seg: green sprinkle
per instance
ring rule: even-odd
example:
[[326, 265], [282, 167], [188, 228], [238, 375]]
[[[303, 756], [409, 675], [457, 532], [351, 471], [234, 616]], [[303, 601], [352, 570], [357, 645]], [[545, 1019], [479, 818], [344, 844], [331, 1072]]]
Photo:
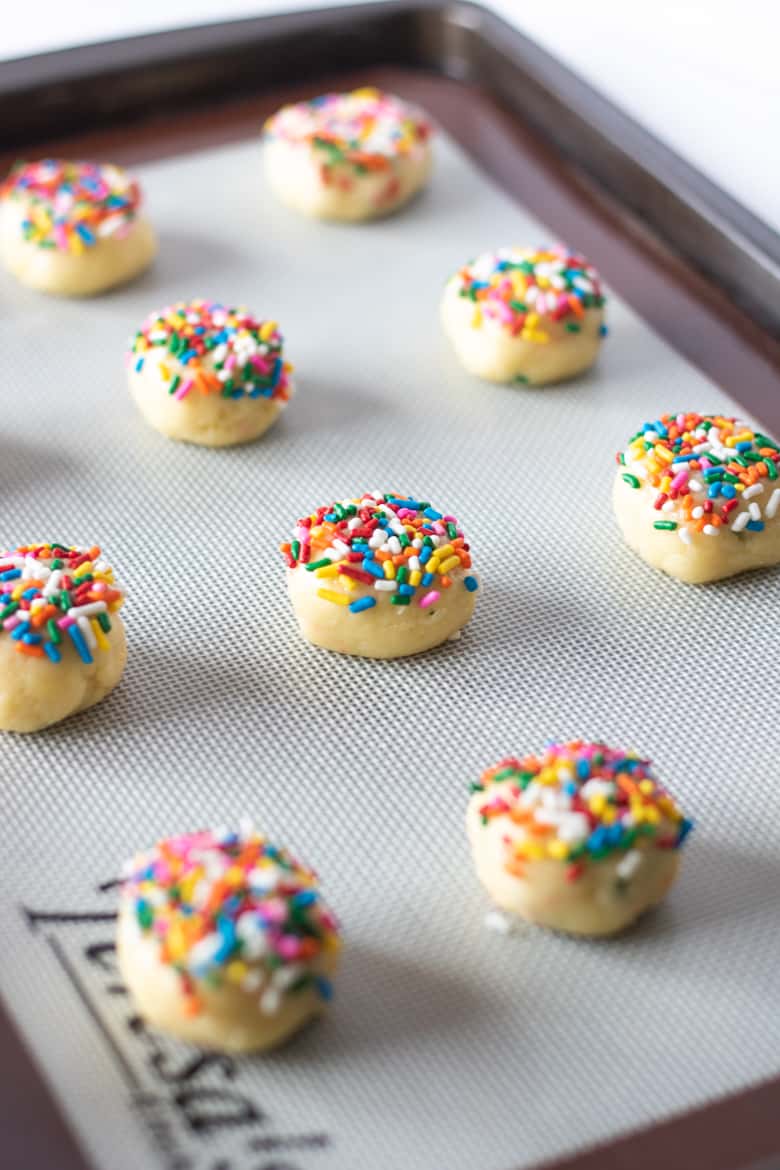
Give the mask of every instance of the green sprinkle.
[[527, 313], [528, 309], [526, 305], [519, 301], [512, 300], [508, 302], [510, 306], [516, 313]]
[[762, 433], [756, 432], [754, 437], [756, 444], [761, 447], [767, 447], [780, 452], [780, 445], [772, 439]]
[[55, 559], [52, 563], [51, 567], [53, 571], [54, 570], [61, 569], [65, 562], [61, 559]]
[[769, 479], [774, 480], [778, 478], [778, 472], [774, 461], [770, 458], [766, 458], [764, 462], [767, 469], [767, 474]]
[[407, 566], [403, 565], [397, 568], [396, 575], [396, 579], [400, 585], [406, 583], [408, 576], [408, 571]]
[[[50, 639], [53, 643], [58, 644], [62, 641], [62, 636], [54, 620], [50, 618], [47, 622], [47, 629]], [[3, 617], [0, 614], [0, 619]]]
[[578, 323], [574, 322], [567, 322], [565, 326], [566, 331], [573, 333], [578, 333], [581, 331], [581, 327]]
[[173, 394], [178, 388], [181, 382], [181, 378], [178, 374], [173, 377], [169, 386], [168, 391], [169, 395]]
[[0, 621], [3, 621], [19, 609], [19, 602], [10, 602], [5, 608], [0, 611]]
[[469, 783], [469, 792], [473, 794], [477, 792], [484, 792], [484, 786], [479, 782], [475, 782], [473, 781]]
[[97, 615], [98, 623], [104, 633], [110, 633], [112, 626], [109, 616], [107, 612], [102, 612]]
[[627, 472], [623, 472], [622, 475], [622, 479], [630, 486], [635, 489], [640, 489], [640, 482], [637, 476]]
[[526, 385], [530, 384], [529, 380], [526, 376], [522, 375], [517, 375], [513, 380], [520, 384]]
[[391, 597], [391, 604], [396, 605], [409, 606], [411, 598], [409, 596], [401, 595], [397, 593], [393, 593]]
[[291, 550], [293, 558], [297, 561], [299, 558], [301, 546], [300, 541], [296, 539], [292, 542], [291, 546]]
[[331, 564], [330, 558], [325, 557], [313, 562], [311, 562], [305, 566], [307, 571], [311, 572]]
[[654, 521], [654, 528], [657, 529], [667, 531], [674, 531], [679, 527], [676, 521], [665, 520]]
[[447, 522], [446, 526], [448, 535], [452, 539], [456, 539], [458, 534], [457, 528], [455, 524], [451, 522]]

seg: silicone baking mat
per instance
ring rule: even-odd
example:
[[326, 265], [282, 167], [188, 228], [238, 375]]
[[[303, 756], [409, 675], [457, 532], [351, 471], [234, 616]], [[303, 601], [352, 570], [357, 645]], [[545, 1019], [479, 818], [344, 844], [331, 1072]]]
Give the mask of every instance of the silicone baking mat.
[[[734, 410], [734, 405], [613, 298], [603, 358], [593, 375], [543, 392], [482, 385], [460, 371], [437, 324], [443, 280], [468, 257], [504, 242], [541, 242], [549, 234], [487, 181], [451, 143], [440, 141], [433, 188], [401, 216], [362, 228], [310, 224], [272, 202], [262, 184], [258, 142], [139, 167], [163, 246], [158, 264], [135, 286], [87, 303], [53, 301], [2, 283], [3, 414], [0, 424], [0, 541], [50, 537], [102, 543], [126, 587], [130, 657], [123, 685], [104, 705], [36, 737], [0, 739], [1, 989], [96, 1167], [109, 1170], [503, 1170], [532, 1164], [740, 1088], [780, 1069], [778, 885], [780, 848], [775, 621], [780, 575], [765, 572], [702, 590], [654, 574], [621, 546], [609, 508], [615, 452], [644, 420], [668, 409]], [[200, 1055], [145, 1031], [122, 990], [112, 951], [115, 878], [122, 859], [163, 834], [248, 817], [320, 869], [326, 895], [344, 923], [346, 948], [332, 1013], [272, 1057], [238, 1060]], [[485, 929], [486, 900], [472, 873], [463, 826], [468, 781], [503, 754], [539, 748], [547, 738], [583, 735], [648, 753], [698, 825], [668, 904], [620, 940], [589, 944], [525, 928], [505, 937]], [[291, 618], [277, 544], [312, 506], [370, 488], [420, 494], [459, 516], [484, 584], [474, 619], [461, 639], [421, 658], [384, 663], [345, 659], [304, 645]], [[127, 396], [122, 360], [126, 341], [149, 310], [191, 295], [241, 302], [281, 321], [300, 389], [280, 424], [255, 446], [216, 452], [170, 443], [144, 426]]]

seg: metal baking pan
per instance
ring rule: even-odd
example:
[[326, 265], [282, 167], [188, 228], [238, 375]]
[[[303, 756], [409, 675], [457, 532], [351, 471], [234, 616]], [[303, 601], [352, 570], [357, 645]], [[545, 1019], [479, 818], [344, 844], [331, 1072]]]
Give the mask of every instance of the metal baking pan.
[[[459, 820], [465, 781], [501, 751], [533, 747], [548, 734], [591, 730], [639, 739], [674, 782], [686, 758], [626, 684], [626, 703], [596, 671], [613, 605], [626, 636], [641, 642], [652, 620], [627, 612], [636, 595], [664, 611], [688, 604], [692, 627], [709, 611], [620, 552], [605, 524], [595, 537], [601, 604], [590, 610], [577, 596], [577, 581], [533, 589], [533, 575], [520, 581], [526, 615], [510, 637], [503, 614], [517, 582], [503, 576], [499, 542], [476, 474], [494, 455], [522, 483], [523, 431], [622, 443], [645, 405], [674, 392], [699, 407], [731, 400], [779, 431], [776, 238], [744, 211], [531, 43], [477, 6], [379, 4], [186, 30], [47, 55], [0, 67], [0, 124], [5, 158], [58, 151], [139, 164], [164, 241], [160, 265], [137, 285], [88, 306], [59, 304], [2, 286], [5, 326], [11, 331], [6, 389], [10, 405], [39, 378], [40, 419], [9, 412], [2, 438], [5, 539], [44, 524], [58, 507], [79, 520], [93, 516], [130, 590], [136, 652], [128, 679], [112, 704], [41, 737], [0, 743], [0, 807], [15, 839], [5, 841], [6, 1016], [0, 1017], [3, 1165], [114, 1170], [88, 1129], [107, 1127], [119, 1159], [143, 1130], [149, 1166], [168, 1170], [450, 1169], [461, 1155], [441, 1133], [479, 1135], [480, 1154], [469, 1154], [473, 1170], [668, 1166], [739, 1170], [780, 1161], [776, 1023], [763, 1026], [764, 1042], [731, 1052], [724, 1037], [724, 1095], [711, 1086], [718, 1045], [701, 1034], [702, 1090], [672, 1050], [657, 1080], [680, 1088], [684, 1109], [625, 1094], [619, 1110], [546, 1082], [541, 1038], [581, 1055], [583, 1079], [592, 1078], [598, 1057], [560, 1034], [560, 1020], [540, 1031], [503, 1000], [483, 1031], [479, 963], [516, 973], [527, 994], [550, 1008], [566, 990], [554, 973], [579, 964], [583, 975], [619, 977], [619, 1002], [633, 983], [657, 996], [666, 966], [681, 1035], [702, 1003], [712, 1012], [711, 1033], [733, 1037], [735, 1015], [759, 1022], [771, 995], [773, 890], [771, 792], [763, 791], [758, 859], [748, 849], [754, 822], [708, 823], [704, 790], [692, 783], [684, 794], [704, 806], [698, 844], [670, 909], [616, 948], [571, 950], [539, 935], [498, 939], [481, 933], [484, 905], [465, 861]], [[234, 700], [235, 675], [220, 653], [181, 655], [144, 616], [156, 588], [141, 551], [145, 541], [159, 560], [222, 523], [218, 504], [231, 490], [250, 497], [234, 522], [256, 532], [264, 558], [287, 521], [322, 497], [374, 485], [377, 474], [410, 476], [426, 453], [413, 445], [420, 394], [434, 386], [429, 410], [447, 408], [449, 456], [436, 457], [425, 486], [456, 500], [460, 518], [493, 580], [464, 643], [430, 658], [369, 674], [362, 666], [315, 654], [297, 644], [272, 565], [263, 578], [271, 619], [264, 634], [280, 685]], [[128, 1008], [111, 959], [112, 881], [117, 861], [157, 833], [252, 809], [321, 868], [345, 916], [353, 962], [341, 984], [343, 1007], [273, 1062], [204, 1064], [146, 1033]], [[421, 102], [449, 135], [431, 193], [400, 218], [369, 229], [391, 283], [384, 286], [390, 321], [408, 325], [400, 279], [392, 270], [407, 256], [418, 320], [408, 365], [383, 374], [381, 355], [358, 345], [354, 368], [315, 374], [333, 329], [300, 300], [300, 285], [278, 272], [285, 257], [310, 254], [315, 273], [323, 266], [325, 241], [358, 280], [349, 252], [357, 229], [314, 229], [265, 203], [253, 143], [264, 115], [289, 98], [372, 81]], [[365, 686], [378, 713], [387, 687], [413, 700], [448, 693], [438, 748], [456, 745], [452, 783], [435, 794], [450, 803], [434, 835], [435, 857], [411, 890], [403, 931], [390, 912], [383, 954], [351, 873], [319, 840], [320, 794], [293, 765], [302, 808], [285, 812], [287, 765], [268, 737], [301, 734], [301, 721], [324, 719], [324, 705], [334, 683], [352, 703]], [[170, 446], [145, 432], [124, 401], [117, 357], [144, 311], [209, 283], [287, 321], [291, 355], [302, 373], [300, 396], [272, 440], [246, 452], [207, 454]], [[434, 313], [440, 282], [476, 246], [527, 238], [538, 218], [602, 268], [614, 295], [610, 346], [599, 373], [550, 397], [473, 386], [452, 364]], [[711, 603], [725, 623], [739, 595], [742, 636], [772, 677], [771, 649], [760, 620], [778, 602], [770, 576], [716, 588]], [[482, 1102], [491, 1034], [499, 1052], [503, 1019], [522, 1046], [508, 1083], [530, 1077], [501, 1142], [500, 1119]], [[176, 213], [211, 165], [242, 176], [234, 229], [201, 232], [203, 207]], [[453, 1092], [433, 1093], [438, 1113], [429, 1130], [404, 1114], [403, 1077], [414, 1086], [416, 1048]], [[345, 1075], [344, 1060], [361, 1070], [360, 1125], [354, 1141], [317, 1082]], [[758, 748], [744, 746], [754, 719], [777, 703], [769, 685], [738, 741], [748, 778], [769, 776], [777, 753], [770, 717]], [[425, 922], [414, 917], [433, 888], [437, 913], [453, 914], [432, 955], [414, 959]], [[202, 747], [203, 765], [220, 775], [211, 797], [183, 739], [198, 736], [208, 694], [215, 700]], [[96, 477], [125, 491], [121, 507], [100, 502], [78, 511], [81, 488]], [[240, 732], [249, 767], [228, 749], [237, 702], [244, 717], [259, 704], [257, 735]], [[580, 686], [540, 693], [546, 661], [568, 672], [582, 659]], [[388, 831], [428, 856], [394, 801], [381, 805]], [[440, 964], [468, 936], [470, 980], [446, 979]], [[364, 777], [346, 762], [339, 792], [361, 808]], [[365, 830], [364, 810], [329, 826], [336, 845]], [[541, 687], [524, 696], [520, 668], [505, 664], [506, 644], [514, 645]], [[18, 879], [30, 847], [64, 868]], [[392, 462], [381, 451], [390, 427], [408, 436], [407, 454]], [[244, 251], [256, 209], [276, 230]], [[238, 664], [253, 674], [269, 674], [259, 641]], [[717, 769], [717, 736], [693, 741], [701, 759]], [[78, 330], [89, 314], [100, 340], [88, 356]], [[74, 397], [68, 411], [52, 394], [58, 375]], [[622, 583], [609, 585], [607, 556], [618, 556]], [[696, 971], [697, 945], [705, 962], [722, 950], [721, 966]], [[372, 1078], [374, 1048], [393, 1079]], [[177, 684], [186, 678], [193, 707], [182, 709]], [[274, 523], [253, 523], [253, 510], [271, 507]], [[165, 484], [183, 484], [187, 499], [172, 502]], [[476, 430], [496, 437], [470, 455]], [[536, 1130], [546, 1108], [555, 1141]], [[722, 911], [705, 892], [723, 882]]]

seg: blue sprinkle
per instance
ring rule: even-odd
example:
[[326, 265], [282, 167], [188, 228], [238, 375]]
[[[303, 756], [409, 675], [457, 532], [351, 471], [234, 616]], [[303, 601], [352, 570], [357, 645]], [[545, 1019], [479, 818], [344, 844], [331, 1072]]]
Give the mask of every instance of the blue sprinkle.
[[41, 635], [32, 633], [25, 633], [22, 640], [25, 644], [32, 645], [37, 645], [41, 643], [42, 639]]
[[735, 445], [737, 451], [740, 453], [751, 450], [753, 445], [751, 441], [747, 441], [743, 440]]
[[178, 360], [183, 364], [187, 364], [191, 358], [198, 356], [197, 351], [193, 349], [188, 349], [184, 354], [180, 355]]
[[50, 660], [55, 663], [59, 663], [61, 660], [61, 655], [57, 646], [53, 643], [48, 641], [43, 644], [44, 651]]
[[92, 664], [93, 659], [86, 642], [78, 626], [74, 624], [68, 628], [68, 633], [82, 661], [86, 664]]
[[422, 586], [426, 587], [433, 583], [435, 579], [435, 574], [427, 572], [423, 576], [421, 582]]
[[365, 558], [362, 562], [362, 566], [363, 570], [369, 573], [378, 579], [384, 579], [384, 572], [381, 566], [378, 562]]
[[442, 519], [443, 514], [437, 511], [431, 507], [424, 510], [423, 515], [430, 520], [437, 521]]
[[96, 241], [96, 237], [85, 224], [80, 223], [76, 225], [76, 231], [88, 246], [94, 245]]
[[135, 371], [139, 373], [142, 369], [144, 364], [144, 357], [142, 356], [138, 358], [138, 359], [135, 365]]
[[365, 596], [349, 604], [348, 608], [351, 613], [359, 613], [371, 608], [377, 604], [375, 598], [369, 596]]
[[721, 493], [721, 485], [717, 482], [712, 482], [709, 487], [707, 494], [708, 498], [713, 499], [717, 498]]
[[328, 1001], [332, 999], [333, 991], [331, 981], [323, 976], [318, 976], [315, 980], [315, 985], [320, 995], [324, 1000]]
[[0, 574], [0, 581], [10, 581], [21, 577], [22, 573], [19, 568], [8, 570]]
[[479, 586], [478, 580], [473, 576], [469, 576], [464, 579], [464, 584], [466, 588], [469, 592], [473, 592], [477, 590]]
[[732, 499], [736, 497], [736, 489], [734, 485], [730, 483], [721, 483], [721, 492], [722, 496], [728, 499]]
[[425, 565], [432, 555], [434, 551], [430, 545], [424, 545], [419, 553], [419, 558], [421, 565]]
[[316, 902], [318, 896], [317, 891], [309, 889], [297, 892], [291, 899], [291, 903], [297, 907], [301, 908], [309, 906]]
[[29, 622], [23, 622], [14, 629], [11, 634], [11, 638], [16, 641], [21, 641], [28, 632], [29, 632], [30, 628]]
[[606, 337], [608, 334], [608, 329], [606, 325], [602, 324], [599, 329], [599, 335], [602, 337]]
[[759, 532], [764, 530], [765, 525], [763, 521], [752, 520], [747, 523], [746, 528], [748, 531]]
[[403, 507], [420, 512], [420, 503], [414, 500], [408, 499], [398, 499], [391, 496], [388, 502], [396, 506]]
[[582, 780], [586, 779], [590, 776], [591, 770], [590, 761], [585, 758], [577, 760], [576, 769], [577, 774]]
[[607, 833], [604, 826], [599, 826], [591, 833], [587, 840], [587, 846], [589, 850], [595, 852], [603, 848], [606, 843], [607, 837]]
[[398, 586], [397, 591], [400, 595], [407, 596], [413, 596], [415, 592], [415, 588], [409, 584], [403, 583]]
[[679, 847], [684, 841], [692, 830], [694, 826], [693, 822], [686, 818], [683, 818], [678, 831], [677, 842], [677, 847]]

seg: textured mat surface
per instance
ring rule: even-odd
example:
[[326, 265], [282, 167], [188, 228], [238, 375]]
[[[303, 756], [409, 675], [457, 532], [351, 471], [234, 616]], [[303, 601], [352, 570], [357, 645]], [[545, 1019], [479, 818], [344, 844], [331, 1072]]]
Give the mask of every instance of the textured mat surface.
[[[261, 185], [258, 146], [249, 144], [140, 168], [163, 245], [159, 263], [136, 285], [91, 303], [58, 303], [1, 283], [0, 544], [53, 537], [103, 545], [130, 595], [124, 612], [132, 651], [123, 685], [104, 705], [37, 737], [0, 739], [0, 848], [3, 857], [0, 986], [99, 1170], [510, 1170], [689, 1107], [780, 1070], [778, 883], [780, 879], [776, 628], [780, 575], [767, 573], [700, 590], [659, 577], [621, 546], [609, 509], [614, 453], [643, 420], [667, 409], [730, 409], [731, 403], [616, 301], [609, 304], [610, 333], [598, 371], [570, 386], [535, 392], [480, 385], [460, 372], [437, 325], [443, 279], [467, 257], [502, 242], [541, 242], [547, 234], [443, 142], [433, 190], [398, 218], [363, 228], [311, 225], [272, 203]], [[344, 962], [332, 1014], [271, 1059], [205, 1062], [140, 1030], [113, 968], [110, 880], [127, 854], [169, 832], [248, 816], [317, 867], [346, 932]], [[468, 781], [502, 754], [539, 748], [546, 738], [580, 734], [643, 750], [697, 822], [679, 884], [666, 906], [622, 940], [595, 945], [527, 930], [504, 938], [483, 928], [487, 903], [471, 872], [463, 825]], [[471, 541], [484, 592], [463, 639], [417, 660], [374, 662], [341, 659], [300, 642], [287, 603], [278, 546], [296, 517], [324, 501], [372, 488], [418, 493], [457, 515]], [[145, 313], [172, 300], [197, 295], [241, 303], [281, 321], [300, 390], [280, 424], [255, 446], [218, 453], [170, 443], [145, 427], [124, 388], [123, 347]]]

